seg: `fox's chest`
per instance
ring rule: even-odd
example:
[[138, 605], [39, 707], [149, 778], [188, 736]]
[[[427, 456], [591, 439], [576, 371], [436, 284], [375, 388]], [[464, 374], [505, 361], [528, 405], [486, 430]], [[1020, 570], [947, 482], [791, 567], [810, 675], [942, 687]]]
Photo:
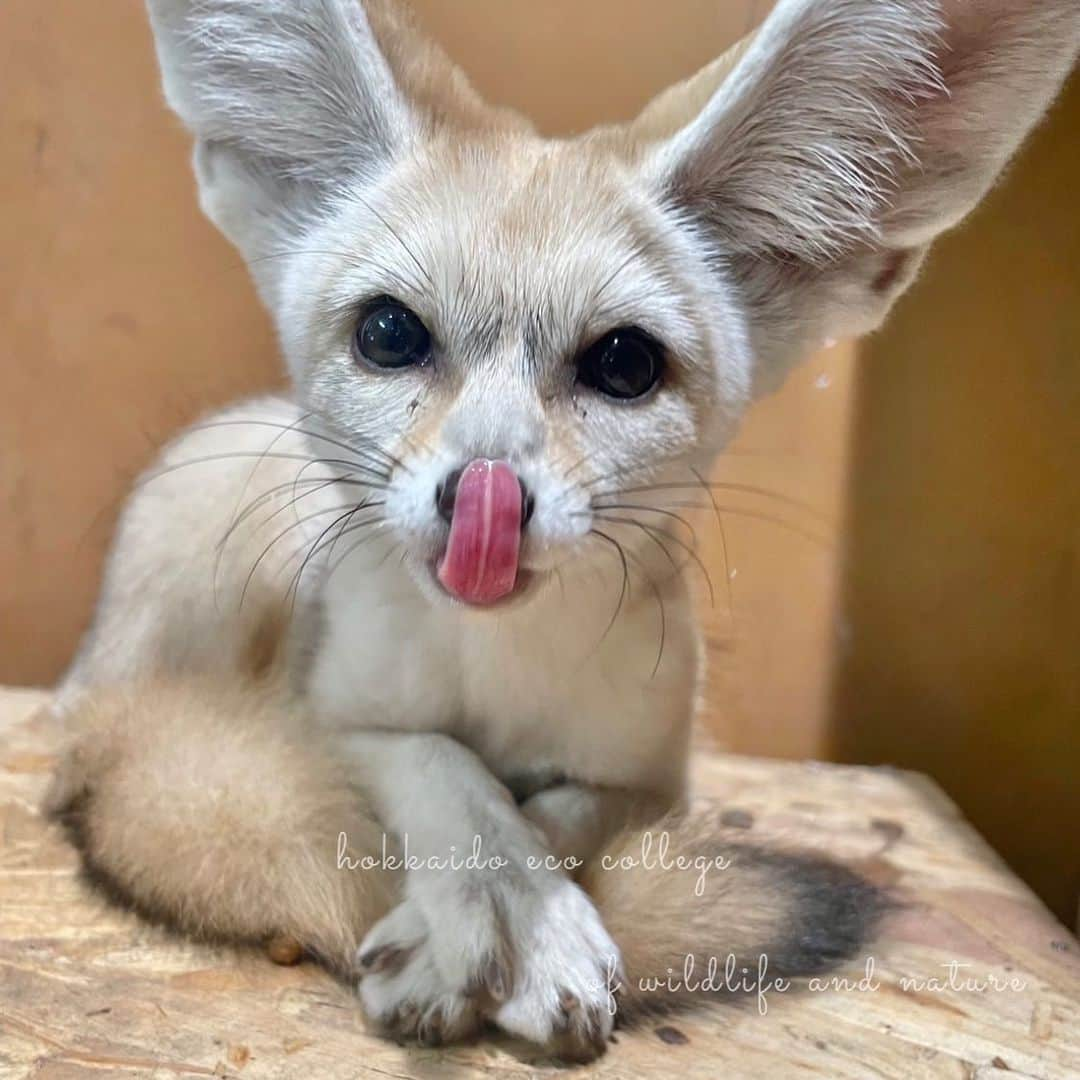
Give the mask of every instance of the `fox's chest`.
[[663, 771], [681, 752], [689, 722], [696, 664], [692, 640], [678, 627], [668, 631], [664, 671], [653, 679], [657, 640], [648, 626], [636, 626], [632, 610], [615, 632], [607, 632], [610, 617], [594, 598], [571, 597], [504, 614], [465, 614], [451, 606], [431, 605], [408, 580], [360, 580], [326, 598], [323, 632], [309, 675], [308, 693], [322, 722], [342, 732], [364, 727], [449, 733], [470, 747], [507, 784], [529, 785], [538, 776], [562, 775], [608, 784], [641, 782], [643, 775]]

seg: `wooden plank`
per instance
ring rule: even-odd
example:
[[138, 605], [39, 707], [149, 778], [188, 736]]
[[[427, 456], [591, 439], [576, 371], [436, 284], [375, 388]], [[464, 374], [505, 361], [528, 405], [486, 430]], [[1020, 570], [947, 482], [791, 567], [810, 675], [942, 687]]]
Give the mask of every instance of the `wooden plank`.
[[[860, 989], [866, 959], [844, 969], [852, 985], [817, 984], [800, 992], [766, 992], [763, 1004], [718, 1005], [622, 1033], [591, 1074], [623, 1080], [676, 1073], [684, 1080], [803, 1076], [838, 1078], [948, 1078], [1065, 1080], [1080, 1075], [1080, 952], [1076, 941], [1015, 878], [932, 783], [900, 772], [701, 755], [695, 771], [699, 796], [720, 805], [729, 823], [757, 841], [778, 841], [826, 850], [896, 890], [906, 903], [871, 947], [872, 979]], [[36, 809], [58, 745], [55, 723], [36, 710], [44, 698], [28, 692], [0, 693], [0, 1076], [72, 1080], [110, 1075], [138, 1077], [338, 1078], [362, 1076], [433, 1080], [471, 1076], [522, 1078], [548, 1074], [554, 1067], [531, 1047], [500, 1038], [443, 1050], [412, 1050], [371, 1036], [348, 988], [308, 964], [282, 969], [253, 952], [192, 945], [110, 906], [80, 881], [76, 857], [57, 828], [42, 821]], [[966, 986], [995, 977], [1004, 990]], [[956, 986], [944, 985], [954, 962]]]

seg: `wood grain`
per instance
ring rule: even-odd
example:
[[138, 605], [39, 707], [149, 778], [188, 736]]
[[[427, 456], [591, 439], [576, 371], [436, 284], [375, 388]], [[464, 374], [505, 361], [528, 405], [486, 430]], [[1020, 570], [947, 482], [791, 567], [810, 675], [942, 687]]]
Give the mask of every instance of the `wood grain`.
[[[891, 917], [873, 946], [874, 988], [854, 988], [866, 972], [862, 961], [846, 969], [853, 987], [766, 993], [764, 1016], [754, 1003], [710, 1007], [622, 1033], [589, 1075], [621, 1080], [676, 1075], [691, 1080], [802, 1076], [838, 1078], [1065, 1080], [1080, 1075], [1080, 946], [998, 859], [935, 786], [915, 775], [891, 771], [704, 756], [697, 761], [696, 788], [751, 838], [826, 850], [896, 890], [908, 906]], [[36, 809], [57, 749], [57, 730], [39, 708], [40, 694], [0, 693], [0, 1077], [81, 1080], [108, 1075], [139, 1077], [340, 1078], [363, 1076], [418, 1080], [486, 1076], [512, 1079], [561, 1074], [528, 1046], [498, 1038], [445, 1050], [415, 1050], [372, 1037], [349, 990], [307, 963], [283, 968], [254, 953], [192, 945], [110, 906], [79, 879], [76, 857], [57, 828], [41, 821]], [[901, 979], [944, 978], [949, 961], [965, 964], [959, 977], [1018, 979], [1024, 988], [999, 992], [903, 985]]]

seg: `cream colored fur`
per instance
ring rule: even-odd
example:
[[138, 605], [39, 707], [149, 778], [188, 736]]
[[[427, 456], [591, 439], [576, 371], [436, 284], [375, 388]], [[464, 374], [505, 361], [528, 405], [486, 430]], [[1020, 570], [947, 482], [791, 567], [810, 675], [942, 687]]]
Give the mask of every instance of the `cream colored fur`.
[[[871, 889], [824, 861], [738, 846], [712, 822], [684, 816], [687, 759], [700, 651], [685, 588], [693, 547], [673, 517], [750, 402], [821, 338], [872, 329], [911, 280], [931, 238], [970, 211], [1055, 94], [1078, 52], [1080, 10], [1074, 0], [783, 0], [750, 44], [663, 96], [634, 123], [559, 142], [539, 139], [525, 120], [483, 104], [454, 66], [392, 5], [335, 0], [149, 0], [167, 99], [194, 134], [202, 206], [244, 254], [277, 324], [295, 393], [234, 406], [177, 438], [139, 483], [119, 524], [94, 625], [57, 697], [75, 739], [49, 800], [71, 823], [96, 878], [141, 910], [200, 934], [251, 941], [288, 936], [341, 972], [358, 974], [365, 1012], [388, 1032], [430, 1042], [467, 1036], [486, 1021], [576, 1060], [601, 1054], [611, 1029], [614, 983], [626, 1007], [665, 1007], [694, 995], [644, 992], [638, 980], [729, 955], [752, 966], [763, 951], [778, 974], [813, 972], [857, 950], [879, 907]], [[507, 459], [536, 499], [520, 558], [528, 589], [512, 604], [482, 613], [448, 602], [430, 572], [446, 534], [433, 497], [447, 472], [480, 455]], [[638, 326], [662, 342], [669, 362], [658, 391], [636, 403], [616, 403], [574, 383], [573, 356], [616, 326]], [[388, 293], [415, 310], [437, 342], [434, 364], [387, 374], [358, 366], [349, 348], [361, 302]], [[640, 853], [644, 830], [667, 835], [673, 853], [733, 860], [698, 896], [686, 873], [610, 869], [611, 856]], [[404, 873], [340, 866], [339, 835], [350, 858], [407, 848], [422, 862]], [[426, 861], [470, 851], [476, 839], [504, 868], [427, 869]], [[580, 857], [575, 874], [552, 857]]]

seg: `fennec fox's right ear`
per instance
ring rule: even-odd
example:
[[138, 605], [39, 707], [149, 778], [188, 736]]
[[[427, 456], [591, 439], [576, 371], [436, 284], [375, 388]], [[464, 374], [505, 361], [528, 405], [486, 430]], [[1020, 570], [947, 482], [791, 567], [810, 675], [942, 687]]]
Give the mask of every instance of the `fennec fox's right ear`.
[[396, 145], [412, 139], [416, 123], [374, 38], [364, 7], [355, 0], [148, 0], [166, 98], [196, 138], [195, 165], [203, 211], [244, 254], [267, 301], [274, 301], [275, 259], [260, 269], [259, 260], [271, 255], [341, 187], [376, 175], [386, 165]]
[[241, 251], [268, 306], [276, 307], [284, 255], [335, 197], [358, 194], [437, 128], [532, 130], [528, 122], [510, 109], [488, 106], [440, 48], [421, 34], [406, 7], [388, 0], [147, 0], [167, 100], [196, 138], [195, 168], [203, 211]]
[[[166, 99], [196, 138], [195, 168], [203, 211], [244, 254], [265, 300], [273, 307], [276, 300], [280, 260], [272, 257], [287, 249], [335, 195], [370, 184], [418, 135], [431, 113], [410, 106], [377, 36], [377, 30], [396, 55], [405, 52], [407, 24], [379, 3], [368, 9], [357, 0], [148, 0]], [[428, 45], [421, 53], [429, 79], [434, 72], [452, 85], [461, 100], [472, 92], [442, 55]], [[420, 80], [403, 59], [398, 70]]]

